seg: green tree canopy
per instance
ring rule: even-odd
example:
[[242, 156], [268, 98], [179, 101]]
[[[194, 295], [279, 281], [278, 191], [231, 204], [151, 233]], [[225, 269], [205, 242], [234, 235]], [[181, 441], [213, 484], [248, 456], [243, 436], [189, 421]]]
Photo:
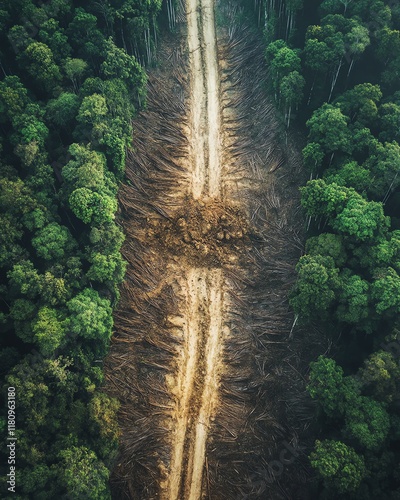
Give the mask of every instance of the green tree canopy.
[[22, 228], [18, 221], [10, 214], [0, 215], [0, 226], [2, 230], [0, 233], [0, 267], [9, 267], [28, 254], [19, 243], [23, 234]]
[[91, 14], [81, 7], [79, 7], [74, 9], [74, 17], [68, 26], [67, 33], [71, 44], [79, 56], [84, 60], [93, 61], [93, 58], [102, 56], [105, 48], [105, 38], [103, 33], [99, 29], [97, 25], [97, 19], [95, 15]]
[[105, 169], [106, 163], [104, 155], [93, 150], [88, 146], [80, 144], [72, 144], [69, 148], [69, 152], [73, 158], [63, 167], [62, 174], [71, 187], [76, 188], [93, 189], [98, 191], [103, 188], [105, 181]]
[[92, 227], [90, 234], [90, 241], [93, 247], [93, 251], [102, 252], [106, 254], [111, 254], [120, 249], [125, 238], [125, 236], [121, 229], [117, 225], [113, 224], [105, 224], [98, 227]]
[[364, 396], [360, 396], [353, 400], [346, 410], [346, 419], [345, 431], [363, 447], [370, 450], [377, 449], [382, 446], [383, 442], [387, 438], [390, 426], [390, 421], [389, 416], [382, 404], [370, 398]]
[[[334, 360], [323, 356], [319, 356], [318, 360], [309, 364], [311, 369], [307, 389], [312, 398], [316, 399], [319, 405], [328, 416], [339, 416], [343, 410], [342, 400], [343, 372], [342, 368], [336, 364]], [[340, 405], [341, 411], [338, 408]]]
[[319, 255], [324, 256], [328, 256], [332, 258], [335, 264], [335, 267], [341, 267], [347, 261], [347, 254], [344, 245], [343, 236], [330, 233], [323, 233], [317, 236], [308, 238], [306, 242], [306, 253], [313, 256]]
[[315, 450], [311, 453], [310, 458], [311, 464], [323, 480], [325, 485], [329, 489], [333, 489], [343, 494], [353, 492], [357, 490], [366, 475], [366, 470], [363, 457], [357, 454], [354, 449], [339, 441], [326, 440], [324, 441], [316, 441]]
[[335, 183], [328, 184], [322, 179], [317, 179], [308, 182], [305, 187], [301, 187], [301, 201], [302, 205], [310, 216], [324, 216], [333, 217], [337, 214], [342, 212], [347, 203], [350, 198], [357, 195], [356, 191], [352, 189], [346, 188]]
[[66, 58], [70, 55], [71, 51], [71, 47], [68, 42], [68, 38], [65, 34], [65, 30], [61, 28], [59, 21], [53, 18], [50, 18], [41, 25], [38, 35], [40, 41], [48, 46], [52, 52], [55, 61], [59, 64]]
[[305, 147], [302, 152], [305, 165], [311, 172], [316, 172], [322, 164], [325, 154], [321, 146], [318, 142], [309, 142]]
[[55, 222], [53, 222], [38, 231], [32, 240], [32, 244], [35, 249], [38, 256], [48, 260], [60, 260], [67, 254], [68, 254], [77, 246], [68, 229], [64, 226], [62, 226]]
[[291, 294], [290, 303], [296, 313], [303, 319], [309, 319], [316, 316], [325, 317], [333, 304], [335, 299], [335, 290], [339, 270], [335, 268], [332, 257], [316, 255], [315, 256], [307, 255], [301, 257], [296, 267], [298, 277]]
[[355, 160], [350, 162], [347, 162], [338, 169], [331, 169], [326, 172], [324, 179], [327, 183], [335, 183], [339, 185], [355, 189], [361, 194], [369, 191], [373, 182], [371, 174], [369, 170], [363, 166], [359, 165]]
[[127, 54], [124, 50], [117, 47], [110, 37], [105, 44], [106, 56], [104, 61], [101, 66], [102, 73], [109, 78], [118, 78], [124, 81], [127, 85], [131, 93], [134, 90], [137, 95], [145, 96], [145, 87], [147, 79], [145, 72], [134, 56]]
[[340, 108], [344, 114], [350, 117], [353, 122], [357, 121], [364, 125], [371, 126], [375, 124], [378, 114], [378, 107], [379, 103], [382, 98], [382, 93], [379, 85], [373, 85], [369, 83], [357, 84], [353, 89], [347, 91], [338, 98], [335, 102]]
[[23, 260], [13, 266], [13, 267], [8, 274], [11, 286], [11, 293], [20, 294], [24, 295], [29, 299], [35, 299], [42, 289], [42, 285], [39, 273], [31, 261], [27, 260]]
[[382, 402], [391, 403], [399, 392], [400, 388], [400, 367], [394, 355], [390, 352], [380, 350], [371, 354], [364, 362], [364, 366], [359, 371], [361, 381], [368, 392], [377, 400]]
[[346, 270], [341, 273], [339, 280], [340, 282], [338, 296], [339, 303], [336, 311], [336, 315], [339, 321], [355, 325], [361, 328], [363, 325], [363, 321], [367, 319], [370, 313], [369, 308], [369, 286], [368, 282], [357, 275], [353, 274], [347, 270]]
[[70, 315], [66, 323], [67, 328], [71, 333], [88, 339], [108, 341], [111, 335], [111, 331], [113, 323], [111, 313], [110, 302], [106, 299], [101, 298], [94, 289], [86, 288], [67, 303], [67, 307]]
[[94, 94], [90, 96], [84, 97], [77, 116], [77, 121], [87, 124], [94, 125], [102, 121], [108, 112], [106, 101], [104, 97], [98, 94]]
[[100, 282], [112, 282], [119, 283], [123, 280], [126, 268], [126, 262], [124, 261], [119, 253], [110, 254], [106, 255], [102, 253], [94, 253], [90, 258], [91, 266], [87, 274], [87, 278]]
[[369, 192], [374, 199], [386, 200], [390, 193], [395, 190], [400, 186], [400, 145], [394, 141], [391, 143], [377, 144], [375, 150], [364, 164], [365, 168], [370, 170], [373, 181], [370, 187]]
[[381, 203], [367, 201], [353, 189], [340, 186], [333, 182], [328, 184], [322, 179], [309, 181], [305, 187], [301, 188], [302, 197], [301, 202], [303, 206], [311, 216], [317, 216], [321, 215], [327, 217], [332, 228], [336, 230], [341, 234], [355, 238], [360, 241], [376, 238], [381, 234], [385, 234], [389, 225], [389, 219], [384, 214], [383, 207]]
[[350, 131], [347, 126], [349, 118], [343, 114], [338, 106], [334, 106], [329, 104], [325, 104], [315, 111], [312, 116], [307, 122], [309, 130], [309, 140], [314, 143], [318, 143], [326, 154], [332, 153], [339, 151], [350, 153], [352, 148]]
[[80, 447], [74, 446], [60, 452], [59, 454], [61, 461], [59, 468], [59, 476], [63, 483], [69, 497], [78, 500], [107, 500], [111, 498], [108, 485], [109, 472], [104, 463], [99, 460], [94, 452], [83, 446]]
[[93, 435], [101, 438], [97, 439], [99, 455], [100, 456], [105, 458], [115, 454], [117, 447], [120, 430], [117, 421], [117, 412], [120, 406], [119, 402], [115, 399], [102, 392], [97, 392], [91, 400], [88, 407]]
[[390, 267], [385, 270], [383, 270], [377, 274], [376, 278], [372, 284], [372, 296], [374, 300], [377, 313], [380, 314], [384, 313], [394, 315], [400, 314], [400, 275], [392, 268]]
[[71, 209], [77, 217], [86, 223], [91, 223], [100, 224], [114, 221], [114, 215], [117, 209], [117, 201], [113, 198], [107, 195], [102, 195], [83, 187], [74, 190], [69, 198], [69, 202]]
[[79, 98], [75, 93], [63, 92], [55, 99], [49, 101], [46, 108], [46, 116], [51, 123], [61, 128], [68, 128], [76, 117], [80, 104]]
[[81, 81], [86, 71], [87, 71], [88, 65], [84, 60], [77, 58], [67, 58], [64, 63], [64, 71], [66, 76], [71, 82], [74, 90], [76, 93], [79, 89]]
[[383, 207], [381, 203], [366, 201], [358, 194], [351, 197], [344, 208], [331, 223], [332, 227], [343, 234], [355, 237], [361, 241], [374, 238], [380, 233], [385, 231], [389, 226], [389, 220], [384, 214]]
[[400, 141], [400, 104], [393, 102], [389, 102], [381, 105], [379, 110], [380, 116], [380, 132], [379, 136], [382, 141]]
[[59, 347], [64, 339], [65, 334], [63, 324], [56, 310], [46, 307], [44, 307], [39, 310], [37, 318], [34, 322], [32, 328], [34, 334], [34, 338], [39, 347], [40, 351], [44, 356], [51, 357], [56, 349]]
[[6, 76], [0, 83], [0, 118], [3, 122], [7, 118], [11, 120], [14, 116], [21, 114], [29, 101], [26, 88], [17, 76]]
[[32, 42], [26, 49], [23, 54], [27, 70], [30, 75], [38, 85], [42, 85], [48, 92], [52, 91], [61, 81], [61, 74], [58, 66], [55, 64], [53, 54], [51, 50], [46, 44], [39, 42]]

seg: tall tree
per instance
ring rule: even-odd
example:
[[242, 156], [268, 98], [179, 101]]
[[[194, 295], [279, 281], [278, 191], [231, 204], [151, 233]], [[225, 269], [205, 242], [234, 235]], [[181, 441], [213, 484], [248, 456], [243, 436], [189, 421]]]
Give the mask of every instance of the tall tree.
[[362, 456], [358, 455], [354, 449], [339, 441], [329, 440], [323, 441], [316, 441], [315, 450], [311, 453], [310, 458], [311, 465], [316, 469], [319, 475], [323, 480], [325, 485], [329, 490], [333, 490], [343, 494], [348, 494], [357, 490], [367, 473], [364, 460]]

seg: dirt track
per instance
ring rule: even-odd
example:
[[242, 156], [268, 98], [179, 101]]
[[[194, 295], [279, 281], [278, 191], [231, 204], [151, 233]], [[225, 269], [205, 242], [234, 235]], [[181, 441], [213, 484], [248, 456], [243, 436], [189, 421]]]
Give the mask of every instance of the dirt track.
[[166, 499], [198, 499], [201, 493], [203, 468], [204, 468], [206, 443], [211, 414], [215, 407], [218, 388], [218, 367], [222, 338], [222, 313], [223, 287], [221, 269], [212, 270], [193, 268], [188, 271], [185, 287], [187, 291], [186, 301], [187, 307], [184, 317], [184, 328], [185, 342], [181, 360], [181, 368], [178, 375], [175, 391], [177, 402], [176, 414], [172, 416], [176, 422], [176, 429], [172, 436], [172, 457], [169, 475], [169, 486]]
[[[188, 270], [182, 282], [182, 287], [186, 292], [186, 306], [183, 313], [184, 329], [184, 347], [180, 360], [177, 379], [175, 383], [176, 409], [173, 417], [176, 421], [176, 430], [171, 434], [172, 457], [165, 500], [197, 500], [201, 497], [203, 473], [205, 467], [206, 445], [210, 420], [217, 404], [219, 376], [224, 328], [224, 283], [222, 270], [196, 267]], [[190, 115], [189, 164], [193, 165], [189, 183], [190, 187], [188, 195], [195, 199], [220, 198], [221, 190], [221, 161], [219, 80], [214, 15], [214, 0], [187, 0], [188, 41], [190, 68]]]
[[190, 59], [191, 103], [191, 128], [190, 137], [191, 159], [193, 163], [192, 194], [195, 199], [205, 196], [216, 197], [220, 195], [221, 172], [220, 157], [220, 112], [219, 83], [213, 0], [187, 0], [188, 40]]

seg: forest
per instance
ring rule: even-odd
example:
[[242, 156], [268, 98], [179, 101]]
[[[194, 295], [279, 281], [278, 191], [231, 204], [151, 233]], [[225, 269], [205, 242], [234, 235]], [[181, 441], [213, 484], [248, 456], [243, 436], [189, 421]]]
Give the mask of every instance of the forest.
[[307, 139], [303, 152], [304, 165], [310, 179], [301, 189], [301, 203], [307, 218], [308, 235], [304, 253], [297, 265], [297, 280], [291, 292], [290, 303], [299, 322], [316, 327], [333, 342], [331, 351], [310, 364], [308, 392], [316, 402], [318, 421], [315, 446], [308, 457], [316, 475], [310, 489], [312, 498], [394, 499], [400, 496], [399, 416], [400, 372], [399, 360], [400, 238], [400, 149], [399, 145], [400, 115], [400, 4], [395, 1], [365, 0], [325, 0], [321, 2], [266, 2], [258, 4], [258, 24], [263, 24], [266, 46], [265, 54], [271, 71], [271, 90], [287, 125], [298, 127], [303, 129]]
[[[126, 180], [125, 171], [136, 117], [147, 105], [148, 69], [157, 64], [157, 53], [165, 32], [174, 31], [176, 2], [156, 0], [3, 0], [0, 6], [0, 315], [1, 429], [2, 433], [0, 497], [20, 499], [114, 499], [108, 479], [115, 466], [121, 432], [118, 422], [120, 402], [104, 390], [103, 361], [108, 352], [114, 327], [114, 313], [128, 266], [120, 251], [125, 239], [119, 214], [118, 189]], [[275, 103], [282, 138], [295, 131], [308, 183], [300, 187], [302, 212], [307, 236], [288, 301], [294, 314], [294, 335], [297, 328], [316, 332], [331, 349], [311, 362], [306, 380], [313, 421], [309, 431], [314, 446], [306, 450], [308, 499], [400, 499], [400, 320], [400, 3], [396, 0], [239, 0], [245, 15], [251, 18], [255, 35], [261, 41], [268, 74], [265, 92]], [[16, 392], [17, 493], [7, 494], [7, 391], [11, 386]], [[244, 498], [266, 498], [257, 492]]]
[[[109, 498], [109, 469], [117, 449], [118, 429], [116, 418], [119, 403], [100, 390], [103, 382], [102, 360], [108, 349], [113, 326], [112, 311], [119, 297], [118, 286], [123, 279], [126, 265], [119, 250], [125, 237], [116, 219], [118, 186], [124, 174], [126, 149], [131, 143], [133, 116], [146, 103], [146, 74], [142, 65], [149, 63], [154, 49], [155, 22], [161, 2], [122, 1], [102, 2], [12, 0], [0, 2], [1, 74], [0, 89], [1, 159], [0, 190], [1, 222], [0, 246], [1, 284], [1, 343], [2, 409], [6, 408], [7, 386], [16, 390], [17, 490], [13, 498], [53, 499], [58, 498]], [[1, 447], [1, 497], [6, 498], [6, 446]], [[8, 427], [3, 413], [1, 418], [2, 440]]]

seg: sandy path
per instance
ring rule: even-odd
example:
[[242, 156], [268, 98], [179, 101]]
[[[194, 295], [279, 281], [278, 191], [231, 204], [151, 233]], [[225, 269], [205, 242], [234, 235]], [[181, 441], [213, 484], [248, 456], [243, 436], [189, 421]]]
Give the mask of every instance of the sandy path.
[[208, 195], [212, 197], [216, 197], [220, 194], [221, 182], [220, 145], [220, 107], [219, 84], [217, 52], [215, 27], [214, 0], [202, 0], [203, 34], [204, 52], [207, 94], [208, 152]]
[[[191, 268], [181, 282], [185, 294], [184, 345], [179, 363], [180, 368], [175, 382], [176, 408], [174, 413], [175, 427], [172, 438], [172, 451], [166, 500], [197, 500], [202, 496], [203, 473], [205, 467], [207, 438], [209, 425], [218, 400], [218, 389], [224, 326], [223, 316], [224, 306], [224, 282], [222, 269]], [[221, 124], [218, 67], [213, 0], [187, 0], [188, 42], [190, 57], [191, 85], [191, 125], [190, 130], [191, 194], [194, 198], [219, 197], [221, 192], [220, 131]]]
[[171, 461], [168, 492], [164, 498], [197, 500], [201, 494], [206, 445], [209, 423], [215, 406], [218, 387], [218, 363], [221, 350], [223, 331], [222, 313], [223, 307], [223, 277], [221, 269], [192, 268], [186, 274], [182, 287], [186, 292], [186, 308], [183, 329], [185, 341], [180, 363], [181, 368], [178, 374], [175, 389], [177, 397], [177, 408], [175, 412], [175, 428]]
[[206, 104], [206, 96], [204, 90], [204, 76], [202, 62], [202, 51], [198, 19], [199, 0], [188, 0], [187, 8], [188, 12], [187, 18], [188, 22], [188, 44], [190, 56], [191, 82], [191, 135], [190, 139], [191, 147], [191, 159], [193, 163], [192, 188], [192, 193], [195, 199], [201, 198], [206, 182], [206, 164], [205, 160], [206, 138], [205, 131], [206, 125], [204, 111]]
[[204, 354], [205, 362], [205, 376], [203, 382], [201, 404], [199, 413], [196, 421], [194, 438], [191, 444], [188, 468], [192, 473], [191, 476], [189, 493], [187, 497], [190, 500], [197, 500], [200, 496], [201, 492], [203, 472], [206, 453], [206, 445], [210, 420], [217, 400], [219, 378], [218, 375], [218, 364], [220, 356], [223, 337], [223, 319], [222, 315], [223, 307], [223, 278], [221, 269], [216, 269], [211, 271], [207, 271], [209, 282], [209, 315], [208, 338]]
[[183, 331], [185, 336], [184, 351], [180, 362], [181, 370], [178, 375], [177, 382], [178, 407], [175, 415], [176, 421], [176, 428], [174, 438], [174, 444], [172, 456], [168, 498], [173, 499], [179, 499], [183, 471], [185, 451], [184, 449], [189, 423], [189, 413], [191, 400], [195, 379], [200, 349], [200, 340], [201, 336], [200, 325], [196, 319], [200, 308], [206, 306], [207, 296], [206, 282], [202, 272], [198, 269], [193, 268], [188, 273], [186, 277], [186, 283], [183, 283], [186, 289], [186, 318]]
[[191, 159], [193, 163], [192, 184], [192, 194], [195, 199], [205, 196], [217, 197], [220, 192], [221, 167], [220, 162], [220, 115], [219, 84], [214, 11], [214, 0], [187, 0], [188, 20], [188, 44], [190, 56], [191, 78]]

